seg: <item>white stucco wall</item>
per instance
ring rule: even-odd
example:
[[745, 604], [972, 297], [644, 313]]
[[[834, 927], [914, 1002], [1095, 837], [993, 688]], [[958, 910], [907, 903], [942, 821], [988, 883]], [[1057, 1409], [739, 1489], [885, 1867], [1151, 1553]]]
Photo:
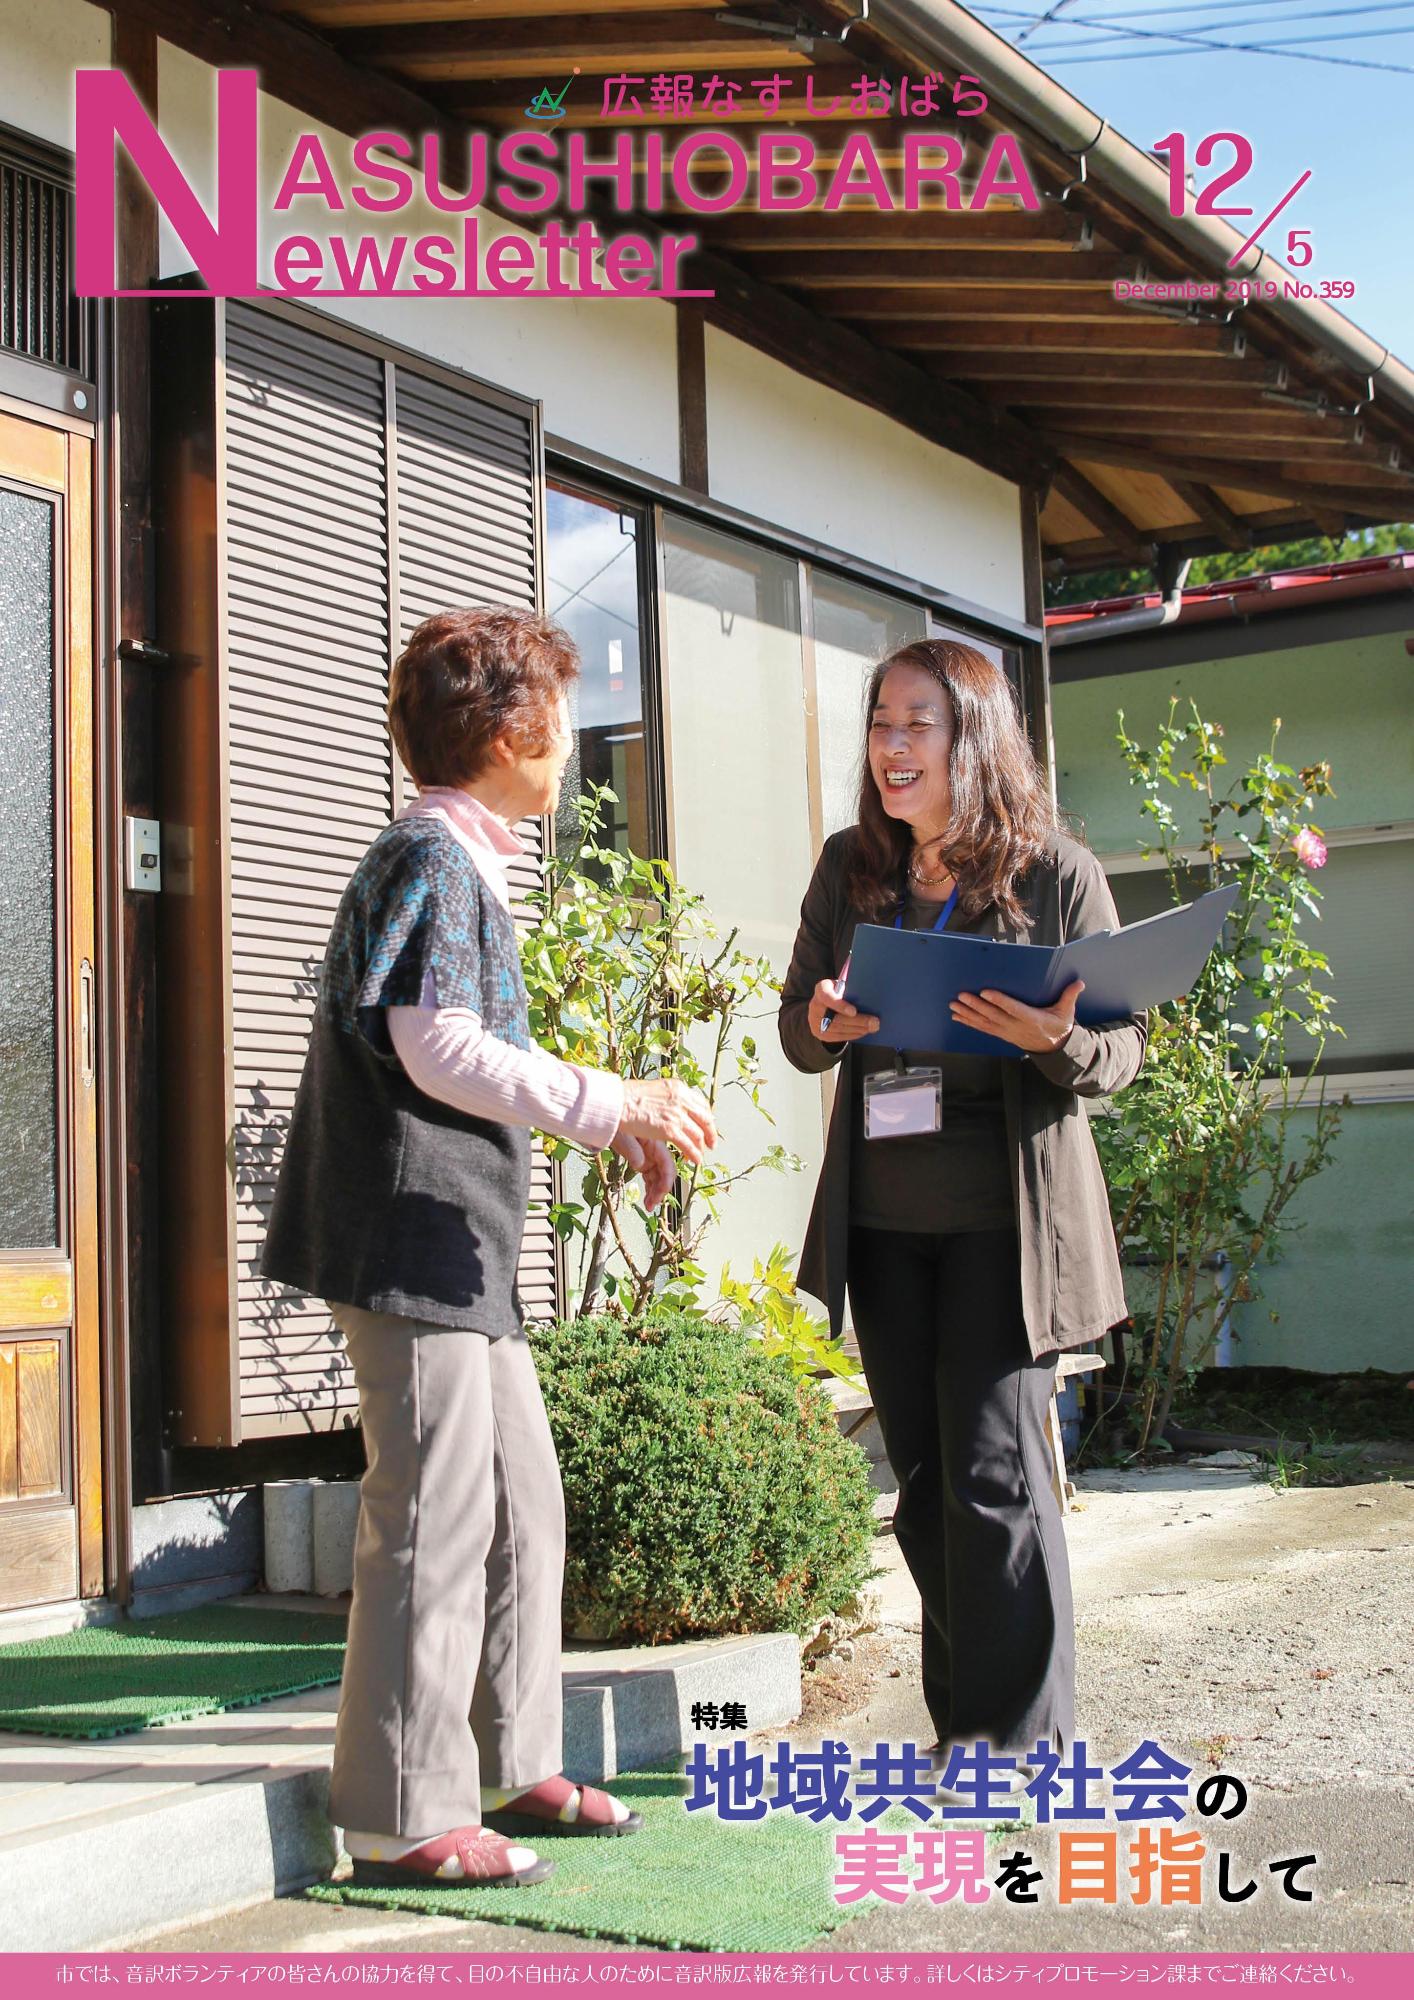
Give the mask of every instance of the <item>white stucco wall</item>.
[[801, 375], [726, 334], [707, 328], [708, 474], [713, 497], [1006, 615], [1024, 616], [1020, 508], [1016, 486], [839, 393]]
[[[675, 325], [672, 306], [657, 301], [401, 298], [311, 300], [319, 310], [481, 378], [543, 401], [546, 430], [668, 480], [678, 476]], [[160, 122], [164, 138], [205, 203], [213, 202], [214, 70], [182, 51], [162, 42], [159, 71]], [[354, 209], [332, 216], [316, 201], [299, 201], [284, 213], [262, 247], [269, 276], [269, 254], [278, 239], [300, 233], [320, 241], [335, 230], [354, 237], [456, 233], [461, 220], [417, 204], [384, 218]], [[298, 134], [317, 132], [341, 183], [352, 177], [351, 140], [270, 96], [261, 95], [261, 150], [265, 188], [274, 194]], [[190, 268], [190, 258], [164, 221], [161, 246], [163, 275]], [[516, 234], [503, 218], [478, 210], [483, 235]]]
[[0, 121], [51, 144], [73, 150], [73, 72], [78, 68], [107, 66], [111, 59], [111, 18], [106, 11], [83, 0], [0, 0]]

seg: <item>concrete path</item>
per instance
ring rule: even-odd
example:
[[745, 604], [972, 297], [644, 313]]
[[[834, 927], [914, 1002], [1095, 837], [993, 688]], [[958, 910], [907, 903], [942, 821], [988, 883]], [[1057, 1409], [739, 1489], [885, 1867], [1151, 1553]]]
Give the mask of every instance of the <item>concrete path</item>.
[[[1245, 1779], [1251, 1798], [1245, 1815], [1223, 1832], [1238, 1881], [1260, 1877], [1259, 1893], [1243, 1905], [1190, 1907], [1015, 1906], [997, 1897], [979, 1907], [936, 1906], [916, 1897], [902, 1908], [875, 1905], [815, 1948], [828, 1951], [885, 1950], [1409, 1950], [1414, 1934], [1414, 1657], [1409, 1555], [1414, 1543], [1414, 1487], [1402, 1481], [1281, 1493], [1248, 1475], [1180, 1468], [1083, 1477], [1067, 1524], [1077, 1602], [1079, 1723], [1097, 1762], [1114, 1761], [1149, 1736], [1204, 1774], [1221, 1766]], [[343, 1950], [432, 1953], [615, 1949], [612, 1945], [473, 1922], [450, 1923], [282, 1900], [150, 1941], [146, 1949], [241, 1951]], [[915, 1677], [919, 1603], [891, 1537], [880, 1537], [880, 1629], [857, 1640], [848, 1669], [827, 1669], [792, 1735], [803, 1741], [829, 1733], [863, 1750], [877, 1741], [930, 1740]], [[1313, 1905], [1287, 1903], [1265, 1869], [1271, 1859], [1316, 1852]], [[1044, 1830], [1003, 1838], [999, 1853], [1021, 1845], [1053, 1881], [1053, 1834]], [[829, 1713], [830, 1676], [842, 1690]]]

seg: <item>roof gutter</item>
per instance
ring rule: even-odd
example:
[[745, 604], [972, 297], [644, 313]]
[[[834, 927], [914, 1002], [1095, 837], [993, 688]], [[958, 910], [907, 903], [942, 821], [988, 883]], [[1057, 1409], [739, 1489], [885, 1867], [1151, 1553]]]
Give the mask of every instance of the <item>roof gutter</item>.
[[[1169, 214], [1169, 171], [1119, 133], [1022, 54], [951, 0], [870, 0], [869, 23], [925, 66], [941, 57], [990, 84], [1008, 108], [1020, 114], [1051, 142], [1086, 162], [1086, 168], [1120, 192], [1160, 230], [1182, 241], [1223, 272], [1245, 238], [1220, 218], [1197, 214], [1193, 190], [1187, 190], [1183, 218]], [[1372, 384], [1374, 390], [1414, 415], [1414, 371], [1339, 313], [1321, 301], [1278, 297], [1261, 305]], [[1267, 261], [1277, 281], [1291, 274], [1258, 246], [1246, 253], [1231, 274], [1251, 279]]]
[[1179, 567], [1159, 604], [1138, 606], [1126, 611], [1085, 620], [1076, 620], [1048, 629], [1047, 644], [1050, 650], [1069, 645], [1106, 639], [1167, 626], [1177, 620], [1183, 608], [1183, 592], [1191, 566], [1191, 559], [1186, 559]]

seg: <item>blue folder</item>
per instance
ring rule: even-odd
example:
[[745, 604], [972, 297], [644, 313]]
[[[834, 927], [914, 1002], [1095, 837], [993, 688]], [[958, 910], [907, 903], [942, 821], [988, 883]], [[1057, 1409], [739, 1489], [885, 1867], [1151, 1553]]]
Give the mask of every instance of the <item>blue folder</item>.
[[1076, 1017], [1085, 1026], [1111, 1022], [1188, 992], [1218, 939], [1239, 893], [1234, 884], [1119, 930], [1098, 932], [1061, 946], [1034, 946], [965, 933], [908, 931], [861, 923], [854, 935], [846, 997], [857, 1009], [879, 1016], [881, 1027], [863, 1042], [915, 1052], [940, 1052], [1020, 1059], [1023, 1052], [1015, 1046], [956, 1023], [949, 1007], [958, 994], [994, 990], [1036, 1006], [1051, 1006], [1075, 978], [1085, 982]]

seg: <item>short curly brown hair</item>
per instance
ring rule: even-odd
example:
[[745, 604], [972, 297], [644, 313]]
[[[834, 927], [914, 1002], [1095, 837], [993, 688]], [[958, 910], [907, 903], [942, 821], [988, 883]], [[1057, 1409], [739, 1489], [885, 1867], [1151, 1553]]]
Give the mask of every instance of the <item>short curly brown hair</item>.
[[493, 742], [504, 735], [523, 756], [546, 755], [555, 739], [554, 710], [559, 697], [579, 675], [578, 652], [568, 632], [534, 611], [498, 607], [447, 611], [430, 616], [413, 631], [391, 674], [387, 715], [390, 735], [405, 767], [420, 786], [461, 786], [487, 769]]

